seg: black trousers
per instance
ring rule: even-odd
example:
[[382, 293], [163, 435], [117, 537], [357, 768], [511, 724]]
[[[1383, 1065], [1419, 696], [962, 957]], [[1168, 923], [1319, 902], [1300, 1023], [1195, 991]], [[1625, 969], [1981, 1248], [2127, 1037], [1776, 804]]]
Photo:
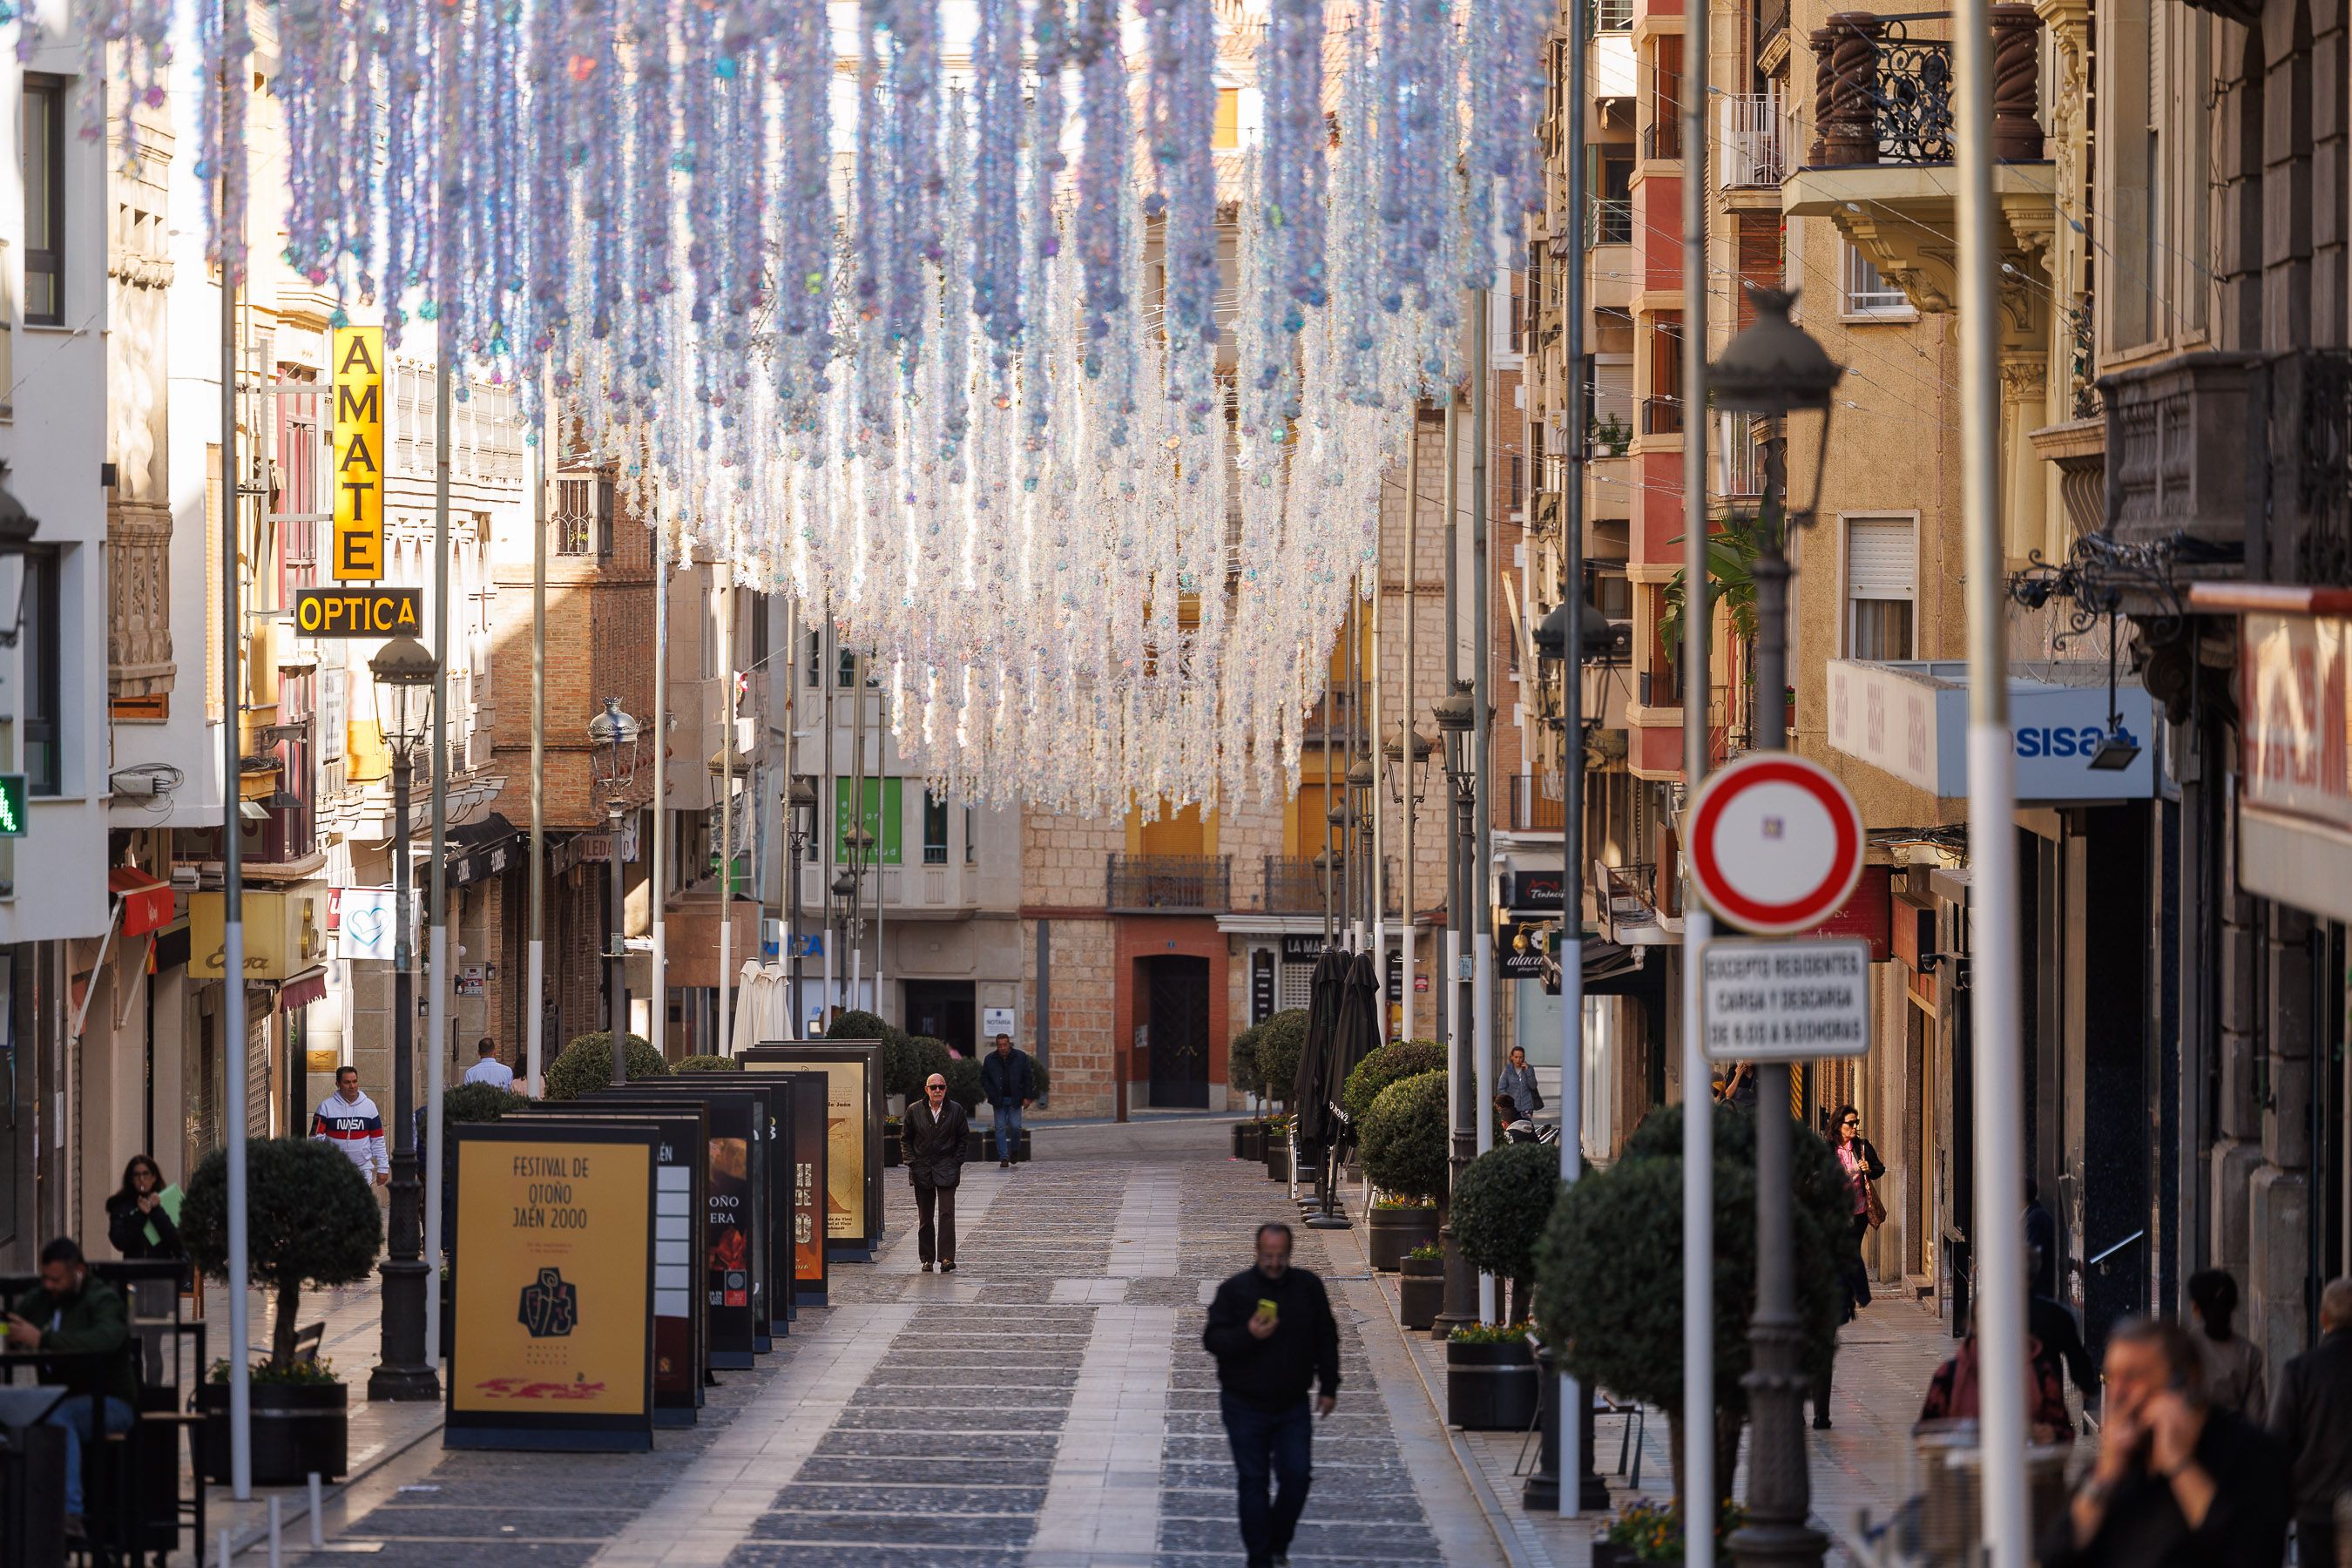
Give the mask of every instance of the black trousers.
[[919, 1249], [921, 1263], [954, 1263], [956, 1255], [955, 1186], [936, 1186], [918, 1181], [914, 1185], [919, 1217]]

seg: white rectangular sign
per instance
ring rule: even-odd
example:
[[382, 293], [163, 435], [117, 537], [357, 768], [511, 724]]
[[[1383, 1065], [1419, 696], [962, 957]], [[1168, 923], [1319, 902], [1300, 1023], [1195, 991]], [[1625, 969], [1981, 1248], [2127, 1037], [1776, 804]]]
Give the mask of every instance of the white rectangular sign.
[[1870, 1038], [1868, 942], [1862, 940], [1719, 939], [1706, 943], [1702, 955], [1706, 1055], [1710, 1061], [1797, 1061], [1866, 1055]]
[[1013, 1036], [1015, 1032], [1014, 1009], [1008, 1007], [987, 1007], [982, 1009], [982, 1026], [981, 1032], [981, 1042], [982, 1050], [991, 1049], [995, 1037], [999, 1034]]
[[[394, 915], [395, 895], [393, 889], [355, 887], [340, 889], [336, 957], [350, 959], [362, 959], [389, 962], [394, 959], [397, 935]], [[411, 889], [409, 931], [413, 945], [417, 930], [417, 914], [422, 889]]]

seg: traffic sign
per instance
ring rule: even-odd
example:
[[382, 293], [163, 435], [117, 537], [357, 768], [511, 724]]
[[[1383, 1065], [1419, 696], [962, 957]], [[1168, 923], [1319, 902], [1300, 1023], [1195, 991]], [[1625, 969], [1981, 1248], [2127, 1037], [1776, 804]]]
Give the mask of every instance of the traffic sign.
[[1689, 813], [1688, 844], [1692, 879], [1704, 901], [1720, 917], [1747, 931], [1781, 936], [1809, 931], [1843, 906], [1862, 873], [1864, 832], [1858, 807], [1842, 782], [1822, 766], [1800, 757], [1753, 752], [1710, 776], [1697, 792]]
[[1787, 940], [1717, 939], [1706, 943], [1701, 957], [1706, 1056], [1711, 1062], [1798, 1061], [1866, 1055], [1870, 1042], [1868, 942], [1858, 939]]

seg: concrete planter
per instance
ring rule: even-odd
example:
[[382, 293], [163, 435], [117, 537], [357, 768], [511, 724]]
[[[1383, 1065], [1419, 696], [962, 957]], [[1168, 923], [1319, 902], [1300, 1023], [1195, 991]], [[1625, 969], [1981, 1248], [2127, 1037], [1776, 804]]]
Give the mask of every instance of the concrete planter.
[[1291, 1152], [1286, 1142], [1276, 1142], [1270, 1140], [1265, 1153], [1266, 1175], [1271, 1180], [1285, 1183], [1290, 1182], [1292, 1175], [1292, 1163]]
[[1447, 1421], [1466, 1430], [1527, 1431], [1534, 1425], [1539, 1395], [1537, 1370], [1531, 1348], [1521, 1340], [1500, 1343], [1465, 1343], [1448, 1340], [1446, 1349]]
[[1402, 1327], [1413, 1331], [1427, 1331], [1443, 1306], [1444, 1279], [1443, 1258], [1421, 1259], [1407, 1258], [1402, 1261], [1399, 1282], [1399, 1317]]
[[1417, 1247], [1436, 1242], [1439, 1229], [1438, 1210], [1434, 1206], [1374, 1207], [1370, 1212], [1367, 1232], [1367, 1247], [1371, 1268], [1381, 1272], [1398, 1272], [1405, 1255]]
[[[250, 1436], [252, 1479], [258, 1486], [301, 1486], [311, 1470], [331, 1482], [348, 1472], [348, 1387], [341, 1383], [283, 1384], [255, 1382], [250, 1388]], [[227, 1384], [205, 1383], [197, 1389], [197, 1408], [205, 1418], [200, 1436], [203, 1466], [207, 1479], [219, 1485], [230, 1481]]]

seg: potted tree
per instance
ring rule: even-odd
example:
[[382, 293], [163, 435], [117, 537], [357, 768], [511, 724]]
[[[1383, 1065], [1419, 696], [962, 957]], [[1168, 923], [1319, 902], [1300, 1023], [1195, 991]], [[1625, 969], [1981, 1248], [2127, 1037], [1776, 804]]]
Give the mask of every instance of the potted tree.
[[[1228, 1046], [1228, 1071], [1229, 1110], [1231, 1094], [1239, 1094], [1254, 1100], [1262, 1081], [1256, 1053], [1263, 1026], [1254, 1026], [1234, 1035]], [[1253, 1113], [1235, 1122], [1232, 1131], [1232, 1157], [1238, 1159], [1262, 1159], [1263, 1133]]]
[[[1349, 1073], [1341, 1089], [1341, 1103], [1357, 1135], [1357, 1163], [1360, 1165], [1362, 1129], [1370, 1117], [1372, 1103], [1390, 1083], [1444, 1068], [1444, 1049], [1425, 1039], [1394, 1042], [1371, 1052]], [[1374, 1269], [1396, 1270], [1404, 1253], [1419, 1244], [1423, 1230], [1434, 1238], [1436, 1219], [1425, 1198], [1402, 1198], [1390, 1194], [1375, 1200], [1367, 1245]]]
[[[1281, 1102], [1288, 1112], [1306, 1038], [1308, 1016], [1305, 1009], [1292, 1009], [1276, 1014], [1263, 1026], [1255, 1053], [1265, 1099]], [[1290, 1120], [1287, 1113], [1266, 1121], [1265, 1155], [1269, 1179], [1286, 1183], [1291, 1179]]]
[[[601, 1031], [577, 1036], [543, 1071], [544, 1098], [550, 1101], [569, 1101], [610, 1085], [612, 1067], [610, 1034]], [[626, 1040], [626, 1077], [631, 1080], [671, 1075], [670, 1066], [643, 1037], [631, 1034]]]
[[1529, 1296], [1536, 1252], [1559, 1187], [1558, 1150], [1537, 1143], [1503, 1143], [1476, 1157], [1466, 1168], [1454, 1192], [1451, 1215], [1456, 1243], [1464, 1258], [1476, 1268], [1508, 1281], [1511, 1291], [1510, 1317], [1518, 1321], [1530, 1316]]
[[1402, 1326], [1412, 1331], [1428, 1331], [1442, 1308], [1444, 1293], [1444, 1252], [1433, 1240], [1415, 1247], [1404, 1256], [1400, 1266], [1398, 1314]]
[[1440, 1221], [1436, 1201], [1447, 1189], [1448, 1074], [1440, 1068], [1397, 1079], [1374, 1096], [1359, 1129], [1360, 1157], [1367, 1178], [1385, 1195], [1370, 1215], [1366, 1243], [1373, 1268], [1395, 1271], [1407, 1251], [1437, 1241]]
[[[1727, 1490], [1746, 1410], [1743, 1380], [1750, 1367], [1748, 1330], [1755, 1307], [1755, 1120], [1749, 1111], [1716, 1104], [1714, 1137], [1715, 1251], [1713, 1256], [1715, 1409], [1686, 1413], [1682, 1389], [1681, 1106], [1660, 1107], [1643, 1121], [1614, 1164], [1590, 1172], [1555, 1201], [1536, 1254], [1536, 1315], [1546, 1344], [1558, 1347], [1564, 1369], [1586, 1386], [1657, 1405], [1666, 1411], [1678, 1465], [1686, 1420], [1712, 1421], [1718, 1486]], [[1827, 1144], [1817, 1137], [1794, 1138], [1793, 1266], [1811, 1377], [1834, 1352], [1839, 1303], [1837, 1250], [1851, 1224], [1851, 1193]]]
[[[325, 1362], [297, 1359], [298, 1313], [304, 1285], [334, 1286], [363, 1282], [374, 1270], [383, 1226], [370, 1184], [343, 1152], [328, 1142], [289, 1138], [252, 1142], [247, 1148], [247, 1237], [248, 1276], [274, 1295], [269, 1356], [252, 1368], [250, 1417], [252, 1480], [264, 1485], [299, 1484], [312, 1470], [330, 1479], [348, 1470], [347, 1388]], [[202, 1161], [188, 1184], [179, 1226], [193, 1263], [207, 1278], [226, 1280], [227, 1266], [226, 1152], [216, 1150]], [[229, 1479], [228, 1363], [223, 1359], [198, 1390], [203, 1468], [217, 1482]]]
[[1446, 1341], [1447, 1421], [1465, 1429], [1527, 1431], [1535, 1424], [1540, 1393], [1528, 1322], [1497, 1325], [1473, 1324], [1454, 1329]]

